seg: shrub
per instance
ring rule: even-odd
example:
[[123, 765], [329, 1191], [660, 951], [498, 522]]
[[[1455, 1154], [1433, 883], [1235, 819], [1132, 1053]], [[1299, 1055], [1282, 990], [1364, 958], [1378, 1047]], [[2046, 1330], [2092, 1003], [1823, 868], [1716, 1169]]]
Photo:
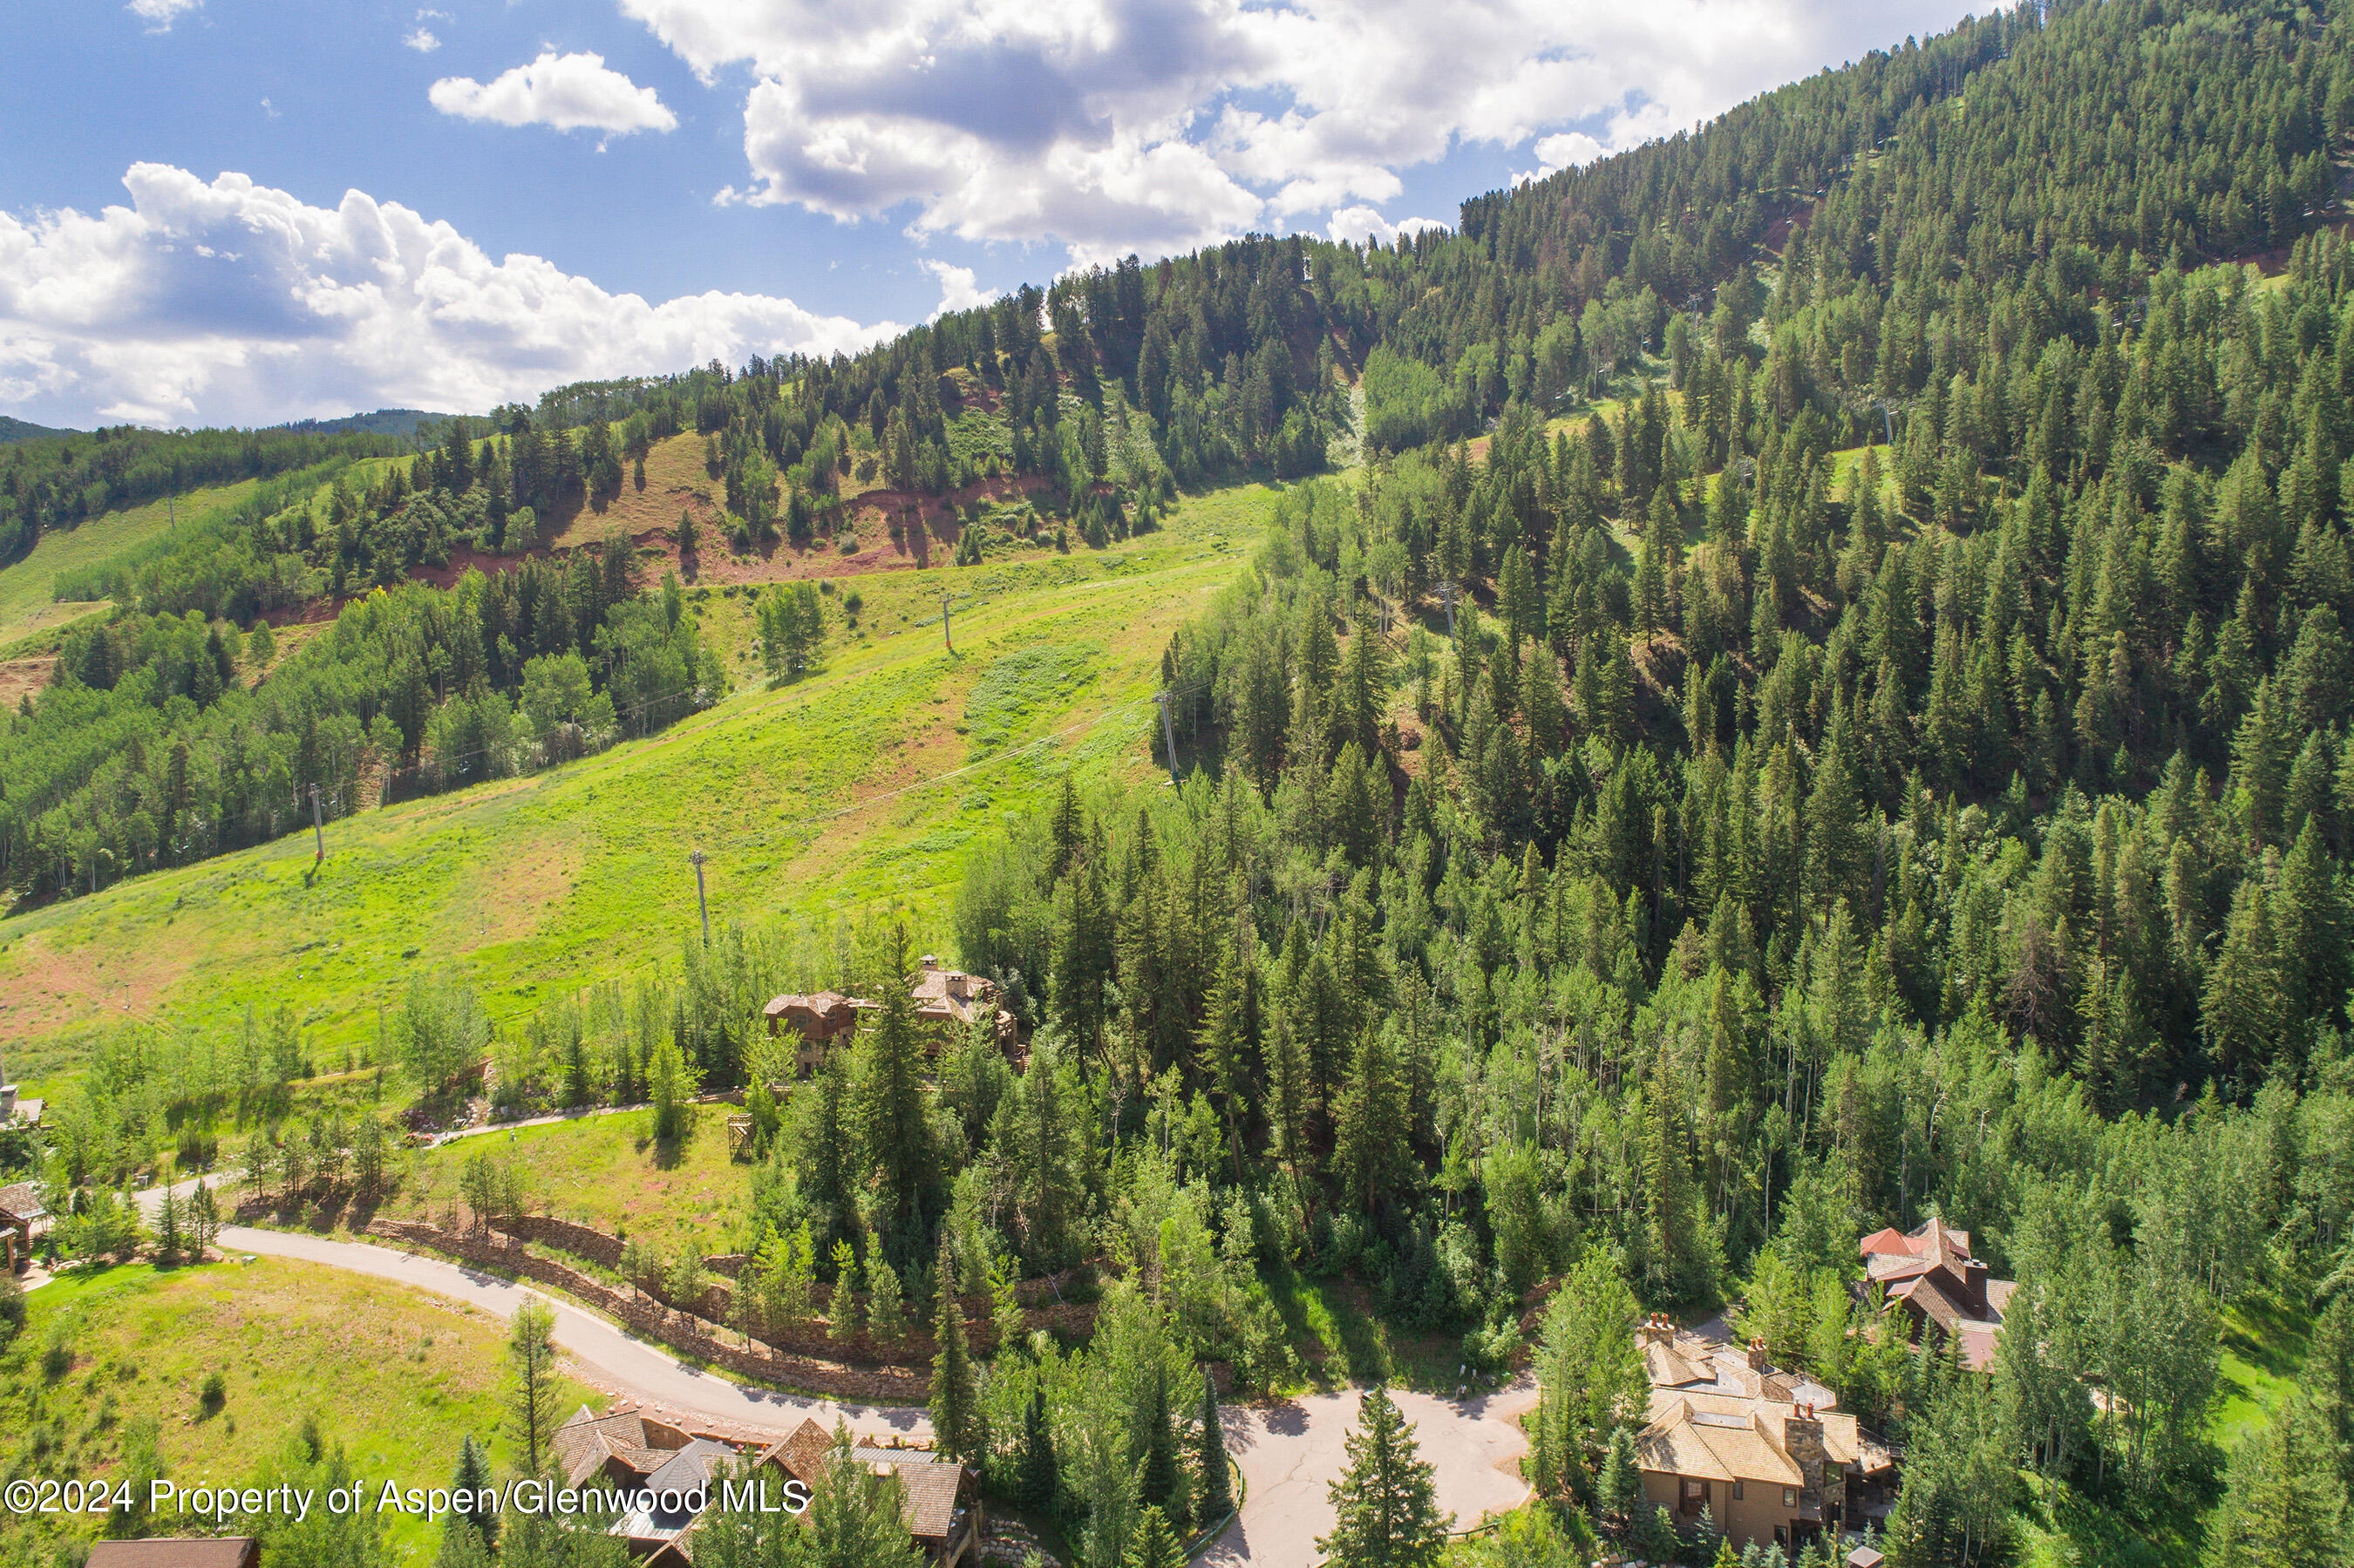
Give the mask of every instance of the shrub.
[[72, 1347], [69, 1326], [63, 1320], [52, 1325], [45, 1342], [41, 1362], [43, 1373], [48, 1380], [54, 1382], [64, 1377], [72, 1366]]

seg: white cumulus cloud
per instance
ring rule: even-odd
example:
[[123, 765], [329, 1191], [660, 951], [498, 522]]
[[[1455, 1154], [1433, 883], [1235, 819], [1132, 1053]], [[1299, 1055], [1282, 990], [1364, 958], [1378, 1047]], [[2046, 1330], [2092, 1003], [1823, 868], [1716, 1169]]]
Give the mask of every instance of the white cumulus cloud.
[[1358, 205], [1334, 211], [1327, 227], [1327, 237], [1335, 241], [1362, 245], [1373, 238], [1393, 245], [1402, 234], [1409, 236], [1425, 230], [1447, 227], [1439, 220], [1425, 217], [1407, 217], [1394, 224], [1383, 218], [1376, 209], [1369, 206]]
[[425, 26], [419, 26], [403, 37], [402, 41], [407, 48], [420, 53], [429, 53], [440, 48], [440, 41], [437, 36]]
[[1584, 165], [1603, 157], [1608, 150], [1595, 137], [1581, 132], [1572, 132], [1541, 138], [1534, 143], [1533, 150], [1541, 164], [1548, 172]]
[[175, 166], [138, 163], [124, 176], [131, 205], [0, 217], [0, 408], [87, 408], [104, 419], [154, 423], [268, 423], [323, 412], [391, 405], [476, 411], [576, 379], [662, 371], [750, 355], [849, 352], [900, 329], [816, 314], [782, 297], [711, 291], [655, 303], [607, 291], [538, 257], [514, 253], [495, 261], [451, 226], [353, 189], [333, 208], [317, 207], [235, 173], [207, 182]]
[[1080, 262], [1134, 249], [1166, 252], [1307, 214], [1387, 205], [1404, 192], [1401, 173], [1475, 143], [1509, 150], [1542, 138], [1538, 162], [1552, 169], [1714, 114], [1758, 90], [1959, 18], [1960, 0], [620, 0], [707, 83], [730, 66], [748, 69], [744, 146], [752, 181], [742, 199], [797, 205], [848, 220], [907, 210], [909, 230], [979, 240], [1058, 241]]
[[941, 286], [940, 302], [933, 313], [933, 319], [949, 313], [967, 310], [991, 302], [994, 296], [976, 285], [976, 275], [972, 269], [955, 265], [934, 259], [922, 258], [917, 264], [936, 279]]
[[485, 84], [470, 78], [451, 77], [432, 83], [428, 98], [436, 110], [458, 117], [514, 126], [538, 123], [564, 130], [588, 128], [616, 136], [643, 130], [667, 132], [676, 127], [676, 116], [661, 102], [654, 90], [635, 85], [627, 75], [607, 69], [602, 57], [594, 53], [556, 54], [550, 49], [525, 65], [514, 67]]
[[176, 19], [184, 14], [200, 8], [203, 0], [130, 0], [125, 8], [147, 23], [150, 32], [168, 32]]

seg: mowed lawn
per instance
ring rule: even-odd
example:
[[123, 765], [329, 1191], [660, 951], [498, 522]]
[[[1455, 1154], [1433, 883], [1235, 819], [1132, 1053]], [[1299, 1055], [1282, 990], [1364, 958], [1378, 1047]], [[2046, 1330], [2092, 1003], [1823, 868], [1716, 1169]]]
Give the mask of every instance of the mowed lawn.
[[705, 1254], [737, 1249], [724, 1227], [744, 1213], [751, 1167], [730, 1160], [725, 1120], [730, 1106], [695, 1106], [689, 1133], [673, 1144], [655, 1140], [651, 1109], [628, 1110], [462, 1139], [412, 1156], [400, 1187], [377, 1213], [388, 1217], [443, 1219], [459, 1198], [461, 1171], [467, 1160], [483, 1155], [513, 1164], [524, 1181], [532, 1209], [656, 1246], [670, 1256], [690, 1243]]
[[[480, 1310], [389, 1282], [266, 1257], [164, 1270], [141, 1264], [59, 1278], [27, 1295], [28, 1322], [0, 1367], [0, 1398], [7, 1408], [5, 1444], [11, 1475], [120, 1477], [125, 1424], [143, 1416], [156, 1422], [162, 1474], [181, 1486], [245, 1484], [308, 1416], [377, 1489], [386, 1478], [422, 1486], [447, 1485], [465, 1435], [488, 1445], [495, 1466], [505, 1469], [515, 1457], [502, 1432], [504, 1324]], [[439, 1531], [419, 1521], [387, 1514], [389, 1540], [408, 1553], [429, 1553]], [[53, 1382], [43, 1371], [43, 1351], [60, 1324], [72, 1349], [71, 1369]], [[567, 1414], [585, 1402], [601, 1409], [603, 1397], [567, 1378], [562, 1388]], [[226, 1394], [217, 1413], [205, 1410], [199, 1385], [214, 1371], [222, 1373]]]
[[[894, 909], [934, 941], [972, 842], [1049, 800], [1067, 769], [1145, 778], [1160, 658], [1172, 632], [1243, 570], [1275, 495], [1252, 485], [1187, 502], [1164, 528], [1104, 552], [1033, 553], [972, 567], [834, 579], [832, 617], [859, 593], [860, 621], [822, 673], [773, 691], [758, 679], [707, 714], [555, 771], [400, 804], [327, 825], [327, 863], [313, 880], [308, 834], [162, 873], [0, 920], [0, 1035], [36, 1082], [78, 1065], [74, 1038], [111, 1020], [223, 1028], [247, 1009], [296, 1008], [322, 1063], [374, 1040], [379, 1009], [397, 1006], [417, 972], [471, 983], [494, 1017], [510, 1017], [584, 984], [673, 964], [697, 917], [690, 850], [704, 849], [714, 923]], [[751, 599], [713, 592], [697, 605], [723, 644], [742, 648]], [[941, 648], [938, 597], [954, 594], [954, 655]], [[983, 735], [975, 738], [965, 698], [981, 688]]]

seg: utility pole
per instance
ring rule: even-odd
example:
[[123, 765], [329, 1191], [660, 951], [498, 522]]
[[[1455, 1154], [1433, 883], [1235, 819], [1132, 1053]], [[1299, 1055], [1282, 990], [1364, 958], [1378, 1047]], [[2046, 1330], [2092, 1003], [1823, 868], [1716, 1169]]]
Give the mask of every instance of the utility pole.
[[323, 839], [322, 808], [318, 786], [314, 783], [310, 786], [309, 792], [313, 817], [316, 849], [314, 866], [323, 863]]
[[1169, 707], [1170, 693], [1164, 689], [1155, 693], [1155, 700], [1159, 705], [1164, 736], [1164, 745], [1172, 787], [1181, 786], [1174, 744], [1173, 728]]
[[947, 652], [952, 656], [954, 652], [950, 625], [951, 598], [949, 590], [943, 587], [941, 598], [944, 643]]
[[697, 882], [698, 901], [704, 945], [707, 948], [709, 940], [709, 926], [704, 867], [707, 857], [699, 848], [690, 853], [689, 859], [695, 866]]

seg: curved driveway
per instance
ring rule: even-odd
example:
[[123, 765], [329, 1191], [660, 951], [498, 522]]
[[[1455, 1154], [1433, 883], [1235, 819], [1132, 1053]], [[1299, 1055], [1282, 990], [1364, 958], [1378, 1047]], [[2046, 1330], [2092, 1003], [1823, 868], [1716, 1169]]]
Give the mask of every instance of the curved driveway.
[[[276, 1231], [225, 1225], [216, 1244], [224, 1254], [260, 1253], [362, 1273], [448, 1297], [505, 1319], [527, 1299], [546, 1300], [557, 1315], [556, 1338], [591, 1384], [699, 1425], [753, 1437], [776, 1435], [809, 1415], [830, 1428], [840, 1418], [860, 1431], [929, 1435], [928, 1418], [920, 1408], [849, 1404], [741, 1385], [691, 1366], [590, 1312], [475, 1268], [391, 1248]], [[1331, 1530], [1334, 1515], [1326, 1489], [1345, 1466], [1343, 1438], [1357, 1416], [1358, 1393], [1310, 1395], [1268, 1407], [1229, 1408], [1225, 1414], [1228, 1447], [1246, 1486], [1243, 1511], [1204, 1554], [1204, 1563], [1305, 1568], [1318, 1560], [1313, 1540]], [[1516, 1417], [1534, 1404], [1534, 1390], [1524, 1382], [1494, 1394], [1457, 1402], [1402, 1390], [1394, 1398], [1415, 1426], [1423, 1456], [1436, 1466], [1437, 1505], [1456, 1515], [1458, 1528], [1518, 1505], [1529, 1493], [1515, 1462], [1527, 1447]]]

